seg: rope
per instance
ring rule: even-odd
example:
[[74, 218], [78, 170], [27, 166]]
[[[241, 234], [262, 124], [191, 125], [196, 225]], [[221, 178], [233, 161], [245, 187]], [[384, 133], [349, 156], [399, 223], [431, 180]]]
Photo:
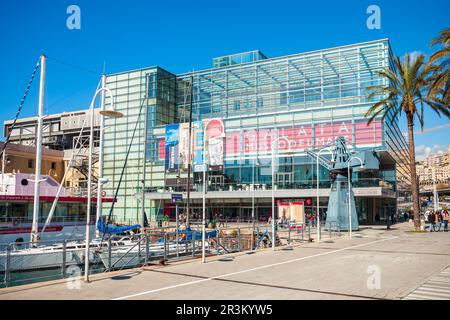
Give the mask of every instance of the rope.
[[103, 75], [95, 71], [88, 69], [85, 68], [74, 64], [63, 61], [59, 59], [54, 58], [47, 56], [48, 59], [52, 60], [61, 64], [66, 65], [75, 69], [76, 69], [90, 73], [94, 74], [98, 76], [99, 76]]
[[[124, 176], [127, 163], [131, 150], [136, 132], [139, 125], [140, 118], [142, 113], [143, 107], [147, 98], [145, 95], [144, 97], [141, 104], [139, 112], [133, 132], [129, 146], [127, 152], [124, 164], [122, 168], [121, 176], [120, 177], [117, 188], [116, 187], [115, 194], [113, 200], [108, 216], [108, 218], [106, 222], [105, 231], [107, 230], [115, 205], [122, 182]], [[101, 244], [103, 243], [105, 235], [105, 233], [102, 234]]]
[[[71, 170], [75, 158], [79, 156], [83, 147], [82, 142], [82, 136], [86, 125], [90, 118], [92, 112], [96, 112], [93, 103], [89, 110], [86, 114], [79, 134], [73, 149], [72, 154], [64, 174], [59, 186], [58, 190], [47, 218], [45, 223], [41, 231], [41, 239], [45, 230], [50, 223], [53, 217], [53, 215], [56, 209], [56, 206], [59, 200], [61, 191], [63, 186], [65, 182], [70, 168]], [[100, 88], [102, 82], [99, 82], [96, 91]], [[90, 196], [92, 195], [87, 195]]]
[[22, 99], [18, 109], [14, 120], [12, 125], [9, 130], [8, 135], [4, 144], [2, 150], [0, 154], [0, 158], [2, 157], [4, 152], [5, 152], [7, 145], [9, 144], [11, 135], [15, 127], [20, 114], [27, 97], [33, 81], [35, 77], [37, 71], [40, 65], [40, 58], [39, 58], [38, 62], [37, 62], [32, 74], [29, 82]]

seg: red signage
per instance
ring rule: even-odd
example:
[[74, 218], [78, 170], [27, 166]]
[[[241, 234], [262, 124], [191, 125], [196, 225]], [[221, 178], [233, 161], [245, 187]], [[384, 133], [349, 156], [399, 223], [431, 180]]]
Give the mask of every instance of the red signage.
[[[31, 227], [18, 227], [16, 228], [1, 229], [0, 231], [0, 235], [13, 234], [17, 234], [30, 233], [32, 229]], [[48, 226], [44, 231], [45, 233], [50, 232], [60, 232], [63, 230], [63, 226]], [[41, 232], [43, 227], [39, 227], [38, 232]]]
[[[34, 196], [24, 195], [0, 195], [0, 201], [8, 201], [15, 202], [13, 201], [27, 202], [34, 201]], [[59, 197], [59, 202], [66, 202], [83, 203], [87, 203], [87, 198], [83, 197]], [[39, 198], [41, 202], [52, 202], [56, 199], [55, 198], [54, 196], [40, 196], [40, 198]], [[113, 198], [102, 198], [102, 202], [107, 203], [109, 203], [113, 202]], [[91, 202], [95, 203], [97, 202], [97, 198], [92, 198]]]
[[[374, 147], [382, 144], [382, 126], [381, 121], [376, 121], [367, 126], [367, 120], [361, 120], [354, 123], [350, 121], [330, 122], [312, 125], [301, 125], [289, 127], [254, 129], [226, 133], [226, 156], [232, 156], [242, 154], [261, 153], [270, 153], [273, 147], [279, 152], [294, 151], [301, 151], [307, 149], [318, 148], [334, 144], [335, 139], [340, 136], [344, 137], [348, 143], [354, 144], [358, 147]], [[277, 139], [277, 144], [271, 143]]]

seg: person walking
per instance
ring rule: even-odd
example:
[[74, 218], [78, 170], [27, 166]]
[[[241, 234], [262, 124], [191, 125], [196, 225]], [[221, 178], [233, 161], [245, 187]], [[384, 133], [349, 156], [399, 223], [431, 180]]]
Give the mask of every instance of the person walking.
[[314, 227], [315, 218], [314, 214], [311, 214], [310, 219], [310, 223], [311, 227]]
[[440, 228], [443, 222], [443, 218], [442, 211], [438, 211], [440, 212], [436, 212], [436, 223], [439, 227], [439, 231], [440, 229]]
[[449, 214], [447, 210], [448, 209], [444, 209], [442, 213], [443, 220], [444, 224], [444, 232], [448, 232], [448, 228]]
[[220, 226], [224, 227], [224, 221], [222, 213], [220, 213], [218, 217], [218, 220], [219, 224], [218, 222], [218, 227], [222, 227]]
[[390, 227], [392, 220], [391, 221], [392, 215], [389, 215], [389, 213], [386, 217], [386, 222], [387, 230], [390, 230]]
[[428, 220], [431, 225], [430, 226], [430, 232], [433, 232], [436, 220], [436, 216], [434, 212], [434, 210], [431, 210], [428, 216]]

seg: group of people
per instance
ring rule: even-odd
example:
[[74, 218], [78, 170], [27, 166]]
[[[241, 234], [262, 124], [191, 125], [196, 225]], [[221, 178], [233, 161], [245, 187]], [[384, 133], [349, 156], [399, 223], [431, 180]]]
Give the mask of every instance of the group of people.
[[448, 223], [450, 215], [446, 208], [443, 210], [437, 210], [439, 211], [431, 210], [431, 211], [428, 215], [428, 222], [431, 224], [430, 231], [433, 232], [433, 230], [436, 225], [440, 225], [443, 224], [444, 226], [444, 231], [448, 233]]

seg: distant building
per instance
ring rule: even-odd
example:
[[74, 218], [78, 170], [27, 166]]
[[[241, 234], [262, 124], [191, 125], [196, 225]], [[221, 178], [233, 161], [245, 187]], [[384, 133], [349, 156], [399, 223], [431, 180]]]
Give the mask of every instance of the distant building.
[[450, 185], [450, 145], [448, 151], [429, 155], [427, 158], [421, 161], [417, 162], [417, 173], [421, 190], [430, 190], [433, 186], [433, 182], [437, 185]]
[[[7, 145], [4, 164], [1, 162], [1, 169], [3, 173], [13, 173], [34, 174], [35, 170], [36, 148], [32, 146], [26, 146], [11, 143]], [[64, 161], [63, 159], [64, 153], [61, 151], [44, 148], [42, 152], [42, 159], [41, 174], [49, 176], [60, 182], [64, 174]], [[4, 142], [0, 142], [0, 150], [3, 150]]]
[[[377, 100], [367, 98], [368, 87], [377, 84], [386, 84], [387, 80], [379, 75], [380, 70], [393, 67], [391, 46], [387, 39], [272, 58], [266, 57], [259, 50], [214, 58], [212, 68], [179, 74], [172, 73], [157, 66], [107, 75], [106, 83], [115, 98], [115, 110], [124, 113], [124, 118], [105, 119], [104, 176], [110, 183], [103, 188], [108, 197], [117, 192], [117, 203], [113, 206], [116, 222], [140, 222], [142, 206], [152, 223], [166, 216], [174, 220], [177, 208], [171, 201], [172, 192], [184, 193], [184, 205], [178, 208], [182, 214], [187, 212], [187, 190], [190, 191], [190, 213], [195, 220], [203, 214], [203, 185], [207, 184], [206, 202], [208, 219], [220, 215], [228, 219], [267, 221], [272, 214], [272, 184], [276, 201], [275, 216], [285, 206], [294, 203], [304, 203], [306, 213], [318, 213], [324, 217], [327, 210], [331, 181], [328, 171], [321, 166], [316, 174], [316, 162], [306, 151], [318, 151], [334, 142], [337, 137], [344, 136], [350, 151], [374, 150], [379, 158], [379, 170], [356, 173], [352, 176], [359, 223], [374, 223], [384, 220], [397, 210], [397, 196], [406, 197], [410, 184], [410, 175], [407, 145], [395, 119], [387, 117], [383, 123], [380, 115], [368, 126], [365, 115]], [[316, 184], [320, 181], [320, 203], [316, 203]], [[189, 124], [192, 115], [192, 143], [189, 143]], [[104, 212], [111, 210], [111, 204], [103, 204]], [[193, 172], [189, 175], [189, 166]]]
[[[67, 168], [75, 147], [79, 150], [65, 181], [64, 186], [70, 189], [74, 194], [84, 195], [87, 187], [88, 161], [88, 149], [90, 130], [90, 118], [88, 114], [88, 110], [60, 113], [46, 116], [43, 121], [43, 139], [44, 153], [50, 153], [55, 150], [59, 152], [64, 163], [60, 176], [60, 180], [66, 167]], [[25, 146], [32, 146], [34, 150], [37, 126], [37, 117], [31, 117], [19, 119], [12, 130], [13, 120], [8, 120], [4, 122], [4, 136], [7, 137], [11, 131], [10, 140], [10, 144], [13, 145], [19, 144]], [[100, 118], [96, 111], [94, 123], [94, 143], [95, 147], [94, 154], [94, 163], [97, 167], [97, 156], [100, 125]], [[17, 166], [15, 162], [10, 162], [7, 170], [20, 170], [21, 172], [25, 169], [23, 165]], [[35, 157], [34, 152], [30, 152], [29, 157], [29, 161], [34, 161]], [[43, 165], [43, 173], [48, 174], [48, 168]], [[94, 180], [96, 176], [96, 172], [94, 172]]]
[[[43, 120], [43, 140], [42, 144], [49, 149], [60, 150], [71, 150], [75, 145], [81, 129], [84, 127], [82, 137], [88, 137], [90, 128], [90, 117], [87, 117], [88, 110], [55, 114], [45, 116]], [[10, 142], [25, 145], [35, 145], [37, 122], [37, 117], [30, 117], [26, 118], [18, 119], [12, 131], [13, 120], [8, 120], [4, 122], [4, 135], [6, 138], [11, 130]], [[94, 133], [97, 141], [99, 134], [99, 116], [96, 114], [94, 122]]]

